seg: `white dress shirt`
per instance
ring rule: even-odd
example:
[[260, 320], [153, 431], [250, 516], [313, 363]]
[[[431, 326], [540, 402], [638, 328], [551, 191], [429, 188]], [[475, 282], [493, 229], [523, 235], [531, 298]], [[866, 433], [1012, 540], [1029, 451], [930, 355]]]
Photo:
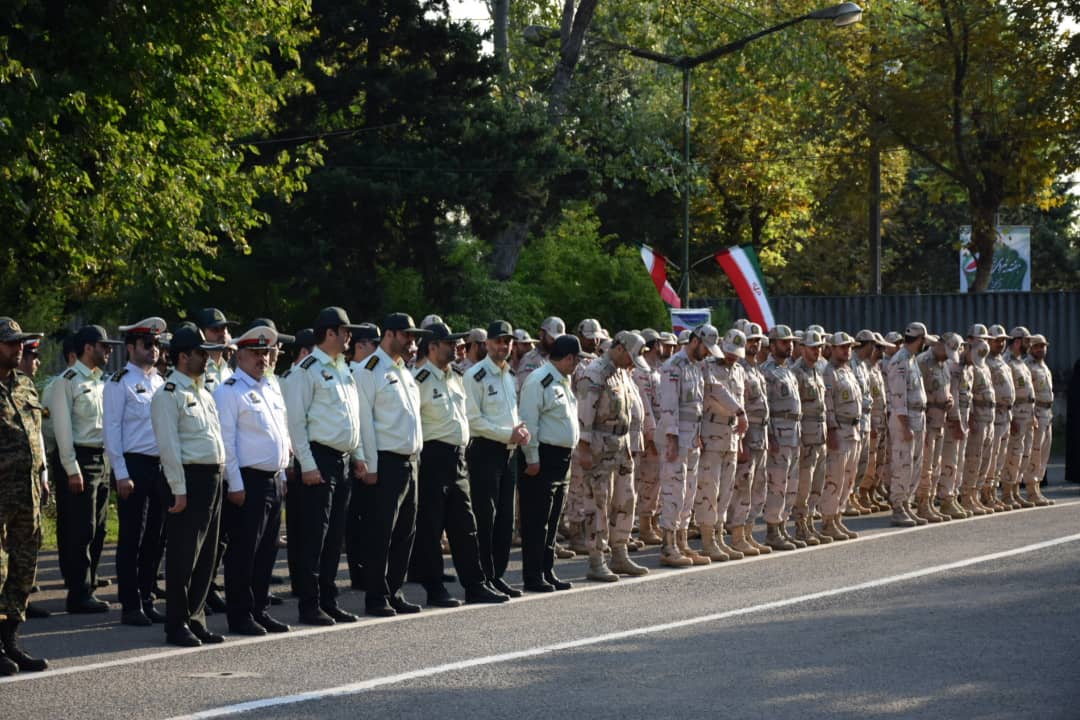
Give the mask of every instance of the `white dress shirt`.
[[412, 374], [402, 361], [395, 362], [381, 347], [361, 363], [360, 369], [352, 371], [358, 390], [360, 430], [368, 472], [378, 473], [377, 451], [390, 452], [405, 455], [412, 455], [419, 452], [422, 446], [422, 432], [419, 388]]
[[240, 468], [249, 468], [277, 474], [287, 467], [290, 457], [290, 444], [285, 403], [279, 389], [265, 377], [258, 381], [239, 368], [233, 375], [215, 390], [214, 399], [218, 409], [226, 458], [225, 467], [225, 479], [228, 492], [237, 492], [245, 490]]
[[154, 392], [166, 382], [152, 365], [145, 371], [129, 361], [124, 368], [115, 374], [105, 384], [103, 401], [104, 405], [104, 446], [117, 479], [128, 479], [129, 475], [123, 453], [132, 453], [153, 456], [159, 456], [158, 444], [151, 422], [150, 405]]

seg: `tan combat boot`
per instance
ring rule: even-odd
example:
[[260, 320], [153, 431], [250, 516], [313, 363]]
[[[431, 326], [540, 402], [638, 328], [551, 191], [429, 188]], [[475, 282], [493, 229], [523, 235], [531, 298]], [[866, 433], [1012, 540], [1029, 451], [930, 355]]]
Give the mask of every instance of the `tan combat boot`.
[[867, 508], [872, 513], [878, 511], [878, 505], [871, 496], [870, 489], [866, 488], [859, 488], [856, 495], [858, 496], [860, 505]]
[[1015, 503], [1019, 503], [1024, 508], [1031, 508], [1036, 506], [1035, 503], [1028, 499], [1023, 497], [1020, 491], [1020, 483], [1014, 483], [1012, 486], [1012, 497]]
[[797, 518], [792, 521], [795, 528], [795, 539], [803, 543], [807, 546], [817, 546], [821, 544], [820, 540], [811, 532], [809, 526], [812, 521], [805, 517], [803, 518]]
[[612, 546], [612, 558], [608, 565], [611, 572], [621, 575], [636, 576], [640, 576], [648, 574], [648, 569], [632, 561], [627, 553], [628, 548], [625, 544], [619, 543]]
[[808, 546], [806, 543], [796, 538], [789, 533], [787, 526], [787, 522], [786, 521], [780, 524], [780, 531], [785, 540], [786, 540], [798, 549], [802, 549]]
[[676, 535], [675, 531], [669, 530], [662, 530], [662, 541], [660, 563], [663, 566], [678, 568], [684, 568], [693, 565], [693, 561], [681, 553], [676, 542]]
[[917, 497], [917, 504], [915, 510], [916, 520], [921, 519], [929, 523], [938, 523], [942, 522], [939, 516], [932, 511], [929, 495], [921, 495]]
[[976, 498], [977, 502], [986, 510], [987, 514], [992, 514], [998, 512], [997, 507], [993, 501], [992, 496], [993, 492], [989, 485], [981, 488], [977, 491]]
[[982, 516], [987, 514], [987, 510], [977, 501], [976, 495], [976, 491], [962, 491], [960, 498], [960, 507], [973, 516]]
[[766, 545], [773, 550], [782, 551], [788, 551], [795, 550], [796, 546], [792, 543], [788, 541], [781, 531], [782, 523], [767, 523], [767, 532]]
[[808, 528], [811, 535], [817, 539], [820, 544], [829, 544], [834, 540], [820, 531], [813, 520], [808, 520]]
[[837, 515], [835, 518], [838, 529], [843, 533], [847, 535], [848, 539], [858, 539], [858, 534], [854, 531], [850, 530], [844, 523], [842, 515]]
[[[722, 551], [726, 553], [730, 559], [735, 560], [743, 559], [743, 554], [729, 544], [725, 542], [725, 527], [722, 523], [718, 526], [716, 535], [717, 539], [717, 543]], [[732, 538], [734, 541], [734, 535], [732, 532]]]
[[954, 497], [950, 496], [941, 501], [941, 511], [947, 515], [951, 519], [965, 519], [967, 516], [967, 512], [956, 503], [956, 499]]
[[640, 524], [639, 539], [648, 546], [652, 546], [661, 545], [663, 541], [662, 537], [658, 532], [654, 516], [650, 515], [642, 515], [639, 519]]
[[910, 502], [905, 502], [903, 505], [904, 510], [907, 514], [917, 525], [921, 526], [929, 524], [928, 520], [919, 516], [913, 509]]
[[1028, 501], [1033, 503], [1036, 507], [1045, 507], [1053, 504], [1053, 501], [1047, 498], [1041, 493], [1041, 489], [1038, 481], [1027, 481], [1025, 487]]
[[747, 539], [747, 526], [732, 526], [732, 541], [730, 545], [732, 549], [740, 553], [744, 556], [752, 557], [760, 554], [759, 550]]
[[700, 525], [702, 536], [702, 553], [712, 561], [717, 562], [725, 562], [732, 559], [720, 546], [716, 537], [716, 527], [708, 525]]
[[586, 575], [587, 579], [600, 582], [614, 582], [619, 579], [618, 575], [611, 571], [606, 562], [602, 551], [595, 550], [589, 553], [589, 568]]
[[909, 515], [903, 503], [897, 503], [893, 506], [893, 510], [890, 522], [891, 525], [899, 527], [914, 527], [919, 523]]
[[712, 562], [709, 557], [698, 552], [689, 546], [688, 541], [689, 530], [676, 530], [676, 543], [681, 553], [690, 559], [693, 565], [708, 565]]
[[826, 517], [823, 521], [821, 534], [830, 538], [830, 541], [844, 541], [848, 539], [848, 535], [840, 530], [836, 521], [835, 516], [831, 517]]
[[759, 554], [765, 555], [771, 553], [772, 549], [771, 547], [757, 541], [753, 534], [753, 523], [748, 523], [743, 526], [744, 532], [744, 536], [747, 542], [758, 550]]

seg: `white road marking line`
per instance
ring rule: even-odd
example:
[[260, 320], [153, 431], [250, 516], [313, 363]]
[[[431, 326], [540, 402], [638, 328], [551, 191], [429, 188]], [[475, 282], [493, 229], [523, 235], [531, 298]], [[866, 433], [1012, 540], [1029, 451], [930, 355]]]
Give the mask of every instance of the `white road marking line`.
[[479, 666], [493, 665], [646, 635], [654, 634], [776, 609], [917, 579], [936, 574], [1032, 552], [1080, 540], [1079, 533], [1004, 551], [975, 557], [857, 584], [692, 618], [537, 647], [519, 651], [464, 660], [320, 690], [239, 703], [172, 718], [172, 720], [199, 720], [229, 716], [312, 701], [358, 694], [378, 688]]
[[129, 655], [93, 663], [56, 668], [39, 673], [23, 673], [0, 679], [0, 684], [48, 679], [59, 676], [99, 670], [172, 658], [191, 654], [224, 650], [254, 644], [295, 640], [325, 633], [363, 629], [378, 624], [408, 621], [417, 621], [448, 613], [493, 611], [527, 602], [556, 600], [577, 593], [605, 591], [634, 584], [681, 577], [692, 573], [744, 567], [754, 562], [769, 561], [804, 557], [807, 553], [847, 547], [863, 542], [941, 528], [957, 528], [969, 523], [1007, 517], [1015, 517], [1023, 513], [1059, 509], [1080, 505], [1080, 501], [1072, 500], [1041, 508], [1028, 508], [1007, 513], [997, 513], [956, 522], [946, 522], [908, 528], [890, 528], [872, 534], [864, 533], [854, 540], [811, 547], [792, 552], [775, 552], [728, 563], [716, 563], [679, 569], [665, 569], [658, 572], [652, 567], [649, 575], [630, 578], [624, 576], [616, 583], [577, 583], [571, 590], [544, 594], [528, 594], [503, 605], [466, 605], [451, 609], [427, 608], [419, 615], [400, 615], [388, 618], [363, 618], [361, 622], [322, 627], [295, 628], [287, 633], [274, 633], [258, 637], [230, 637], [226, 643], [192, 648], [171, 648], [149, 653]]

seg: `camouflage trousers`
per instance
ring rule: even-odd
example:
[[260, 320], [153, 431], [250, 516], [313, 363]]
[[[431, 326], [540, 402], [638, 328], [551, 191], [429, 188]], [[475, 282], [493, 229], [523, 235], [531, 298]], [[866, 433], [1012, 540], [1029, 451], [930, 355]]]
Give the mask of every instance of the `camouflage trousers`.
[[660, 470], [659, 456], [646, 452], [634, 453], [635, 483], [635, 488], [638, 499], [637, 504], [637, 515], [642, 516], [654, 516], [659, 508], [660, 486], [659, 474]]
[[[858, 444], [856, 469], [852, 490], [857, 487], [865, 476], [869, 468], [870, 460], [870, 451], [869, 428], [864, 428], [860, 426], [860, 430]], [[846, 504], [848, 496], [845, 496], [842, 500], [842, 504]]]
[[961, 487], [963, 492], [974, 492], [986, 486], [989, 482], [989, 465], [992, 460], [993, 448], [993, 425], [989, 423], [980, 423], [972, 421], [970, 427], [964, 451], [964, 460], [963, 479]]
[[766, 466], [767, 450], [749, 449], [746, 462], [737, 462], [735, 486], [731, 504], [728, 511], [728, 523], [734, 527], [752, 523], [761, 512], [765, 504], [767, 491]]
[[674, 462], [669, 462], [664, 454], [660, 460], [660, 481], [661, 487], [659, 524], [662, 530], [675, 530], [688, 528], [696, 493], [697, 468], [700, 460], [700, 449], [696, 447], [688, 448], [680, 445], [678, 454]]
[[946, 427], [943, 441], [940, 468], [940, 479], [937, 491], [937, 497], [941, 500], [957, 496], [963, 476], [966, 457], [966, 449], [971, 431], [959, 438], [955, 437], [954, 429]]
[[883, 429], [871, 432], [863, 441], [866, 447], [867, 462], [865, 469], [858, 477], [858, 487], [868, 491], [877, 486], [879, 482], [887, 473], [887, 465], [885, 461], [888, 453], [887, 436]]
[[1035, 429], [1033, 419], [1029, 418], [1025, 420], [1017, 420], [1018, 429], [1016, 433], [1009, 435], [1006, 451], [1005, 466], [1002, 481], [1011, 484], [1017, 484], [1023, 480], [1023, 474], [1027, 469], [1030, 462]]
[[30, 590], [35, 581], [38, 555], [42, 537], [39, 512], [36, 503], [17, 502], [5, 497], [0, 502], [0, 554], [5, 555], [6, 563], [0, 564], [0, 619], [10, 619], [22, 623], [25, 619], [25, 611]]
[[1039, 426], [1034, 433], [1029, 463], [1024, 478], [1024, 483], [1033, 483], [1041, 481], [1045, 474], [1050, 454], [1052, 439], [1052, 416], [1039, 417]]
[[917, 494], [934, 494], [940, 481], [941, 459], [945, 432], [945, 428], [933, 428], [927, 427], [925, 434], [923, 458], [917, 490]]
[[890, 504], [894, 507], [899, 504], [911, 501], [919, 478], [918, 471], [922, 464], [925, 429], [913, 430], [914, 437], [909, 440], [904, 437], [903, 427], [897, 417], [893, 416], [890, 420], [890, 463], [892, 482], [889, 492]]
[[785, 506], [789, 487], [797, 487], [799, 480], [800, 446], [770, 446], [766, 460], [767, 486], [766, 500], [764, 508], [764, 516], [767, 523], [779, 523], [785, 519]]
[[700, 525], [715, 526], [723, 521], [734, 491], [737, 465], [737, 451], [714, 451], [709, 449], [708, 440], [701, 454], [694, 508], [695, 521]]
[[858, 466], [859, 450], [862, 443], [856, 438], [838, 437], [836, 441], [837, 448], [828, 448], [825, 461], [825, 479], [820, 495], [819, 503], [822, 516], [827, 518], [839, 514], [842, 510], [853, 487]]
[[587, 505], [588, 501], [584, 477], [584, 471], [581, 467], [577, 448], [572, 455], [570, 480], [567, 491], [567, 496], [564, 517], [567, 522], [581, 522], [585, 521], [588, 509]]
[[585, 518], [588, 546], [601, 551], [609, 542], [613, 545], [625, 544], [632, 530], [636, 497], [634, 490], [633, 473], [634, 465], [629, 446], [629, 436], [594, 432], [590, 446], [592, 454], [592, 469], [584, 471], [585, 500]]
[[787, 489], [785, 520], [790, 516], [799, 519], [806, 517], [816, 509], [825, 482], [826, 447], [824, 443], [810, 445], [802, 444], [800, 451], [797, 483], [793, 486], [789, 484]]
[[1011, 430], [1010, 423], [996, 423], [993, 427], [993, 438], [987, 472], [987, 476], [990, 486], [995, 488], [999, 486], [1006, 460], [1008, 444]]

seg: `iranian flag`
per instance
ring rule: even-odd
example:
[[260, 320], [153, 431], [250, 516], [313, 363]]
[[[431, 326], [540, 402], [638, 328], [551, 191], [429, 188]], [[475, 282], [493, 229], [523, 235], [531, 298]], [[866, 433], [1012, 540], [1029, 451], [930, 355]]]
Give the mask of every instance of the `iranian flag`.
[[750, 245], [730, 247], [715, 254], [715, 258], [727, 274], [747, 312], [749, 320], [760, 325], [766, 333], [775, 324], [773, 314], [765, 290], [765, 284], [756, 254]]
[[681, 308], [681, 302], [679, 297], [667, 280], [666, 272], [667, 260], [663, 255], [657, 253], [647, 246], [642, 245], [640, 249], [641, 255], [647, 269], [663, 301], [674, 308]]

